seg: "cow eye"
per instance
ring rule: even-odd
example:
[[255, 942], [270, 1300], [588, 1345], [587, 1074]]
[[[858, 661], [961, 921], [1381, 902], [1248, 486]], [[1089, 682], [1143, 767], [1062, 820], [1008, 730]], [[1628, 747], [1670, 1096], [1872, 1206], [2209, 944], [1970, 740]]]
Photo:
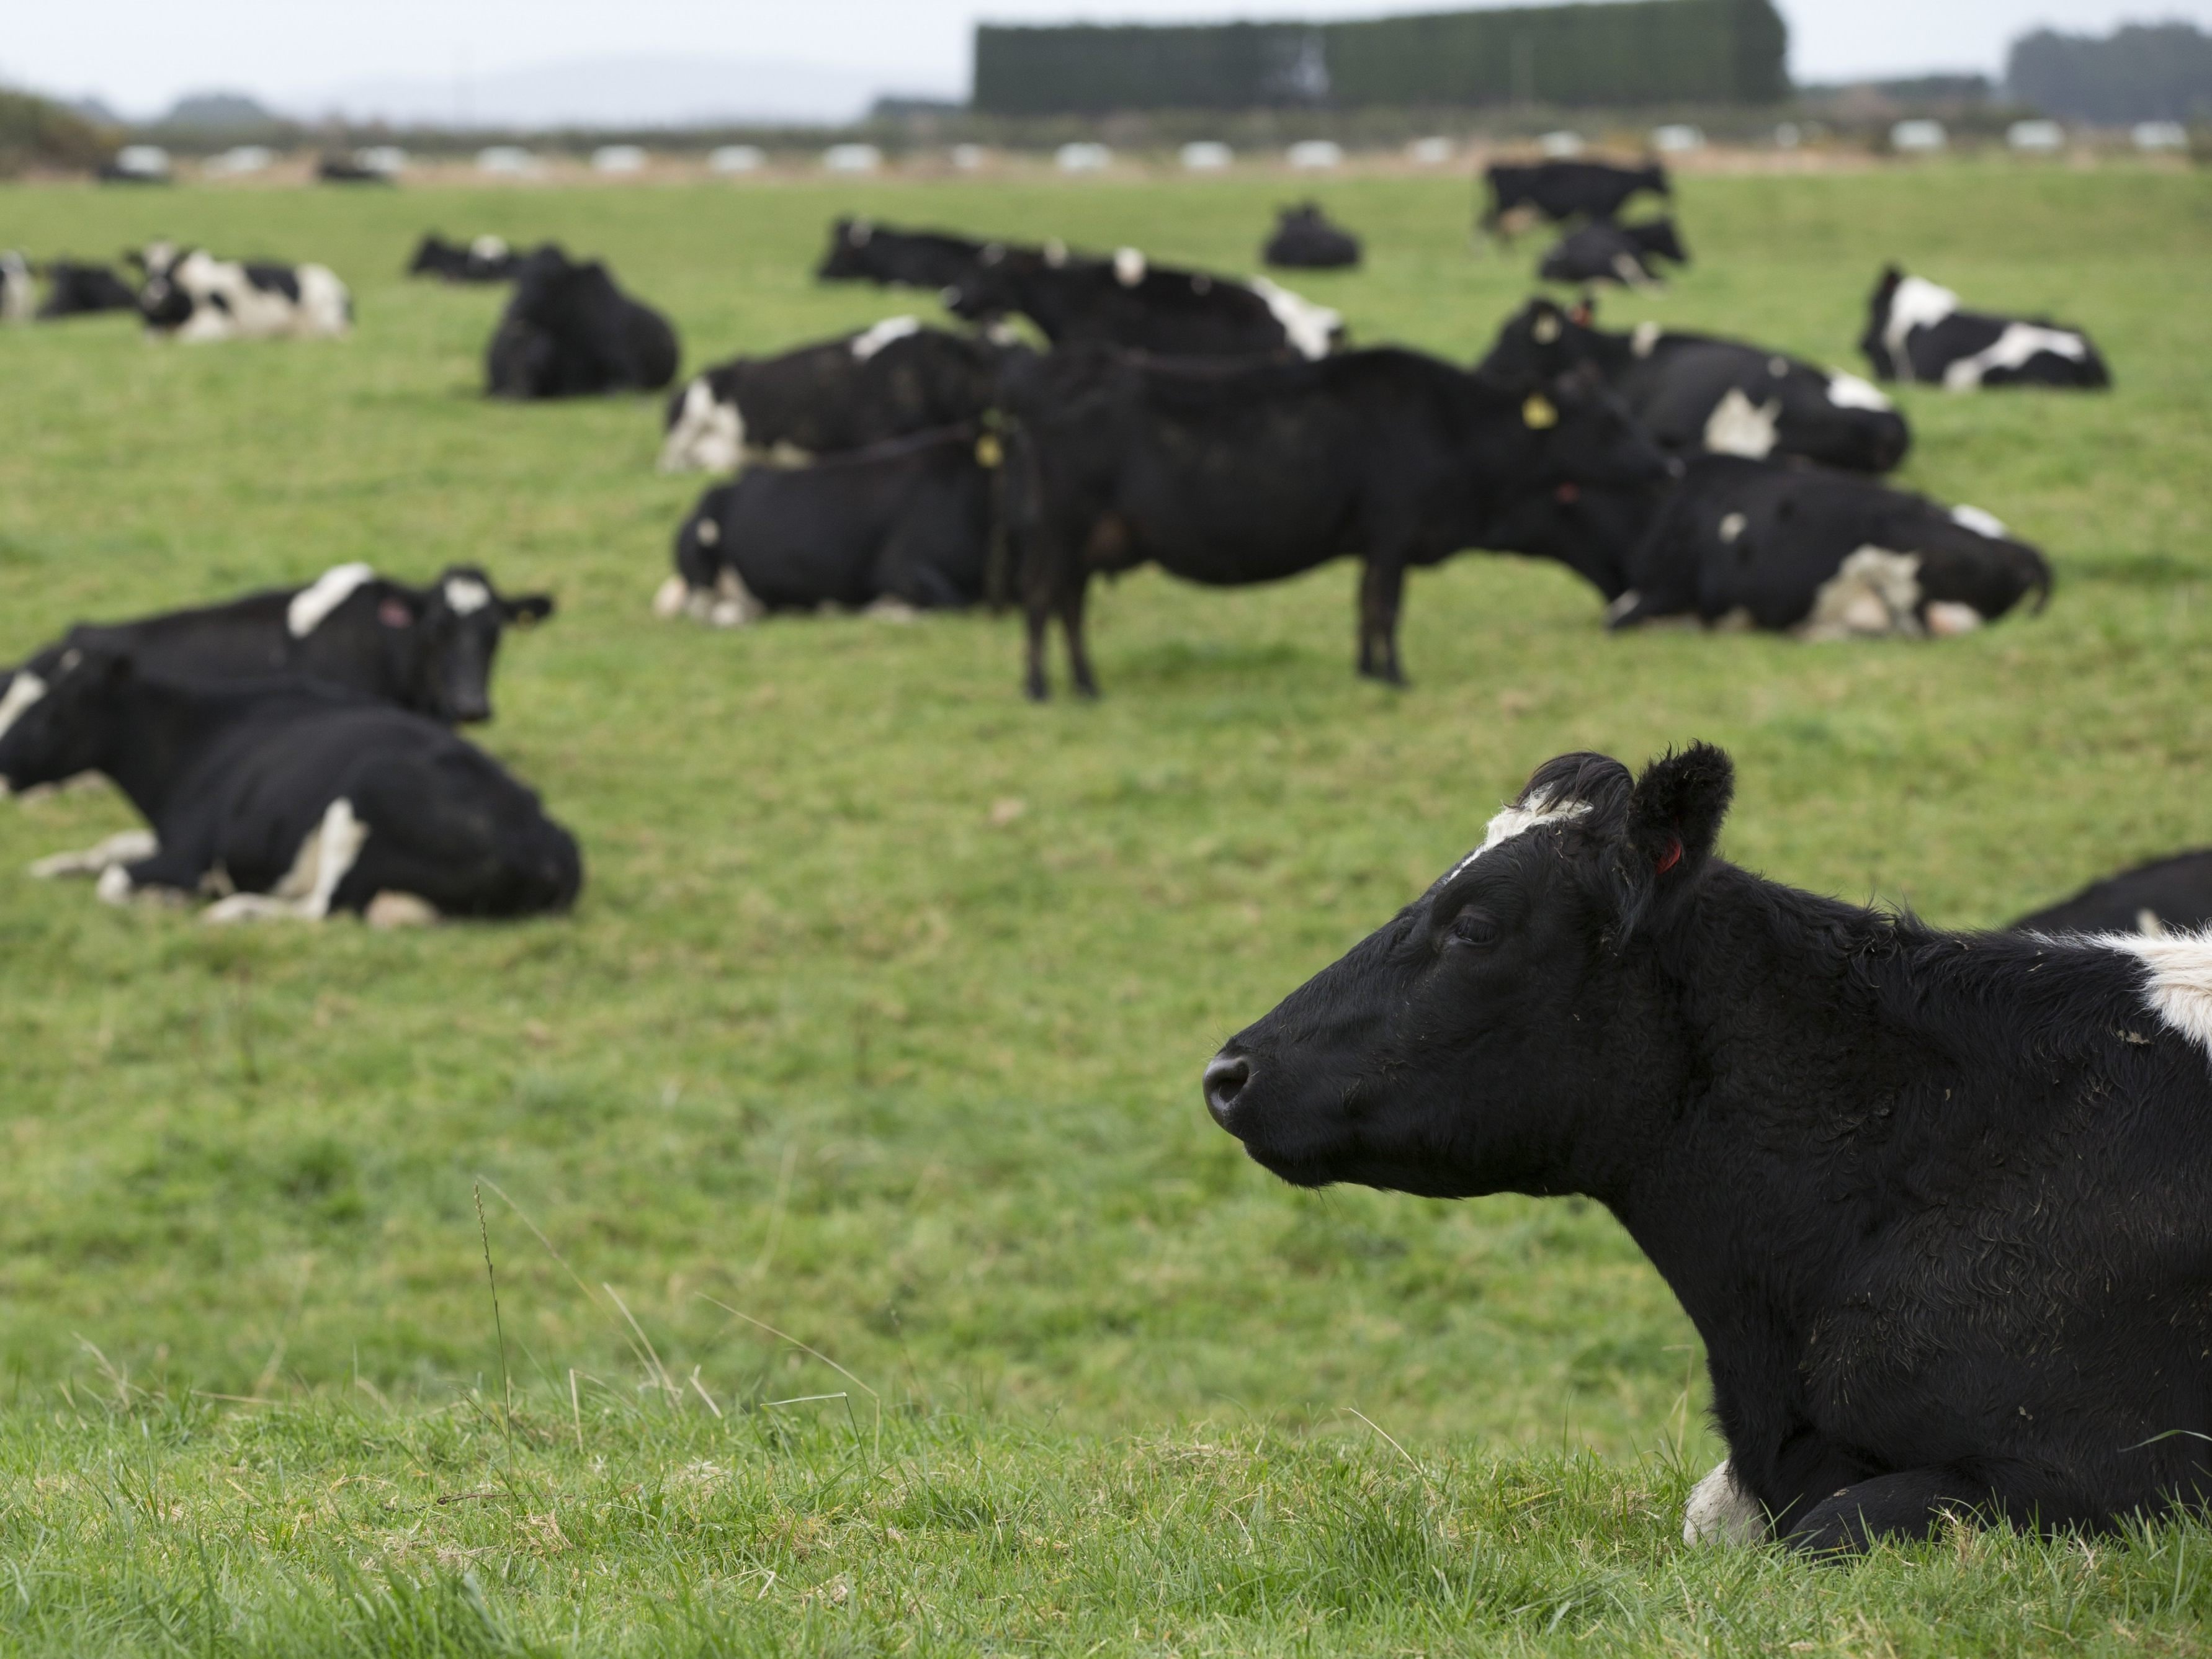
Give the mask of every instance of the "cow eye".
[[1453, 943], [1480, 948], [1493, 945], [1503, 937], [1503, 929], [1496, 918], [1489, 913], [1474, 906], [1468, 906], [1455, 917], [1449, 928], [1449, 938]]

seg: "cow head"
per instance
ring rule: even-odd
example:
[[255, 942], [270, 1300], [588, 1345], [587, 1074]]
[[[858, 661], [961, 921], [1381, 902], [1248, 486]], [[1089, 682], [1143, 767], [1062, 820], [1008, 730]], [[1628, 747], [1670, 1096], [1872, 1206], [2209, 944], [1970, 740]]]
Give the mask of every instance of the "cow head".
[[134, 663], [127, 654], [90, 642], [76, 632], [41, 653], [12, 673], [0, 698], [0, 782], [16, 793], [40, 784], [53, 783], [103, 766], [118, 698], [135, 677]]
[[874, 226], [865, 218], [839, 217], [831, 226], [829, 246], [815, 273], [817, 280], [830, 281], [866, 280], [875, 276], [876, 265], [867, 251], [874, 234]]
[[1690, 257], [1680, 240], [1677, 225], [1670, 216], [1625, 227], [1645, 258], [1663, 258], [1679, 264], [1688, 264]]
[[146, 324], [155, 328], [176, 328], [190, 319], [194, 308], [194, 298], [187, 287], [179, 280], [179, 269], [192, 252], [166, 243], [154, 243], [143, 251], [125, 256], [143, 270], [143, 281], [137, 297], [138, 308]]
[[1591, 583], [1609, 603], [1627, 589], [1629, 557], [1644, 540], [1666, 498], [1669, 483], [1662, 480], [1642, 485], [1628, 486], [1562, 482], [1531, 489], [1509, 500], [1493, 517], [1481, 541], [1488, 550], [1546, 559], [1565, 565]]
[[1490, 351], [1476, 368], [1476, 374], [1503, 385], [1533, 389], [1591, 360], [1596, 335], [1591, 325], [1595, 314], [1580, 305], [1570, 309], [1545, 297], [1534, 298], [1502, 326]]
[[428, 588], [417, 590], [386, 583], [377, 603], [376, 625], [395, 657], [408, 706], [434, 719], [454, 724], [477, 723], [491, 718], [490, 676], [503, 631], [508, 625], [530, 626], [554, 613], [556, 601], [549, 595], [502, 596], [479, 567], [451, 566]]
[[1517, 390], [1506, 392], [1508, 399], [1518, 398], [1515, 414], [1533, 442], [1532, 464], [1518, 480], [1523, 488], [1551, 488], [1563, 483], [1637, 487], [1680, 474], [1680, 464], [1667, 454], [1592, 367], [1586, 364], [1520, 398]]
[[1732, 791], [1732, 767], [1723, 752], [1701, 744], [1653, 764], [1637, 780], [1619, 762], [1588, 753], [1564, 756], [1539, 769], [1517, 799], [1491, 820], [1484, 840], [1394, 920], [1230, 1041], [1205, 1070], [1207, 1109], [1264, 1167], [1302, 1186], [1352, 1182], [1437, 1197], [1602, 1188], [1585, 1165], [1592, 1158], [1634, 1158], [1634, 1146], [1614, 1145], [1600, 1119], [1678, 1085], [1693, 1060], [1674, 1019], [1667, 974], [1654, 968], [1697, 893]]

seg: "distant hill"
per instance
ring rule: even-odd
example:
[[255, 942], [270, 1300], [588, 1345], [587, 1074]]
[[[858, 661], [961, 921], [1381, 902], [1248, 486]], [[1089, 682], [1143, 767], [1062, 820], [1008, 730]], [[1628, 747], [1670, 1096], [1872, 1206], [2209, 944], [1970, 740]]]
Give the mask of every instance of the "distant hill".
[[2007, 76], [2012, 92], [2049, 114], [2108, 125], [2155, 120], [2212, 120], [2212, 38], [2187, 22], [2124, 26], [2104, 38], [2039, 30], [2014, 43]]
[[248, 94], [227, 91], [210, 91], [183, 95], [155, 125], [172, 127], [241, 130], [283, 125], [284, 119]]

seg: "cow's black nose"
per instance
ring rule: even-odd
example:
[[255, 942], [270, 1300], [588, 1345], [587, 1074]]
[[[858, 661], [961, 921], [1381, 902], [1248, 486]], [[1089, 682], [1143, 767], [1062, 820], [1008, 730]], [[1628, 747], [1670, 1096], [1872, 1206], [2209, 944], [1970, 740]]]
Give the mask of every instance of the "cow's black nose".
[[1231, 1056], [1224, 1053], [1218, 1055], [1207, 1065], [1203, 1076], [1203, 1089], [1208, 1110], [1218, 1125], [1227, 1128], [1231, 1113], [1253, 1074], [1249, 1061], [1242, 1056]]

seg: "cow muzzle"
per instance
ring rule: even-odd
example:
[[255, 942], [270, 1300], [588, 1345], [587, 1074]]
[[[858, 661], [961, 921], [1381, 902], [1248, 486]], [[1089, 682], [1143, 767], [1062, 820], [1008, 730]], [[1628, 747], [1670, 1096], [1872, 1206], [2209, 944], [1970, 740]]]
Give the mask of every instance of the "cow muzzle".
[[1237, 1105], [1250, 1084], [1254, 1069], [1248, 1057], [1231, 1054], [1225, 1049], [1212, 1058], [1205, 1069], [1202, 1079], [1204, 1098], [1210, 1115], [1219, 1127], [1232, 1133], [1237, 1133], [1233, 1119]]

